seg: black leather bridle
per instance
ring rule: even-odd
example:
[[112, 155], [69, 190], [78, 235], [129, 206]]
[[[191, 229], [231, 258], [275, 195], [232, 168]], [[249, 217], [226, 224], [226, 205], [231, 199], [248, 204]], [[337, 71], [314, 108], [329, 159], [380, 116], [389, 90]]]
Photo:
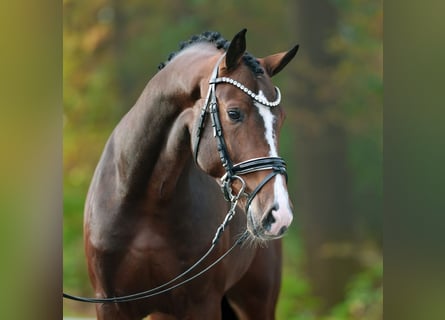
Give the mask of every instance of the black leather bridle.
[[[255, 93], [237, 81], [233, 79], [225, 77], [218, 77], [219, 66], [222, 60], [225, 56], [225, 53], [216, 63], [209, 81], [209, 88], [206, 99], [201, 111], [197, 130], [197, 134], [194, 152], [195, 161], [198, 165], [198, 154], [201, 137], [205, 124], [206, 115], [210, 112], [212, 125], [217, 143], [217, 148], [225, 173], [221, 179], [221, 189], [227, 201], [232, 201], [233, 197], [238, 196], [242, 192], [247, 198], [245, 209], [247, 215], [251, 203], [257, 194], [265, 184], [278, 174], [284, 175], [287, 182], [286, 162], [280, 157], [261, 157], [248, 160], [235, 164], [232, 162], [228, 152], [218, 111], [218, 104], [216, 96], [216, 84], [223, 83], [228, 83], [238, 88], [244, 92], [257, 102], [270, 108], [278, 106], [281, 100], [281, 95], [279, 90], [276, 86], [277, 99], [271, 103], [261, 96]], [[250, 173], [264, 170], [273, 170], [259, 184], [250, 194], [244, 193], [246, 185], [244, 179], [240, 176]], [[232, 192], [232, 183], [238, 179], [241, 183], [241, 191], [234, 196]]]

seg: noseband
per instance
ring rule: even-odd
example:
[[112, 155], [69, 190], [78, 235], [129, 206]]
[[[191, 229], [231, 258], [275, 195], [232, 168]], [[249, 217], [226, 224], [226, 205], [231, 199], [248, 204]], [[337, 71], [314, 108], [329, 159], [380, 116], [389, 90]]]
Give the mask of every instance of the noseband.
[[[238, 88], [244, 92], [257, 102], [270, 108], [278, 106], [281, 100], [281, 95], [279, 89], [275, 87], [277, 97], [275, 101], [270, 102], [261, 96], [255, 93], [237, 81], [233, 79], [225, 77], [218, 77], [218, 71], [220, 63], [225, 56], [224, 54], [216, 64], [213, 70], [209, 83], [209, 88], [206, 99], [201, 111], [197, 132], [197, 138], [194, 150], [195, 163], [198, 163], [198, 151], [201, 138], [201, 134], [204, 128], [206, 115], [210, 112], [214, 134], [217, 141], [217, 148], [225, 173], [221, 179], [221, 188], [226, 200], [230, 201], [242, 194], [246, 195], [247, 199], [245, 210], [247, 215], [251, 203], [257, 194], [265, 184], [278, 174], [284, 175], [287, 181], [286, 165], [285, 161], [280, 157], [261, 157], [248, 160], [235, 164], [230, 159], [224, 137], [218, 110], [218, 104], [216, 96], [216, 84], [223, 83], [228, 83]], [[259, 184], [250, 194], [245, 193], [246, 184], [244, 179], [240, 176], [261, 170], [273, 170]], [[238, 179], [241, 183], [241, 190], [235, 196], [232, 191], [232, 183]]]

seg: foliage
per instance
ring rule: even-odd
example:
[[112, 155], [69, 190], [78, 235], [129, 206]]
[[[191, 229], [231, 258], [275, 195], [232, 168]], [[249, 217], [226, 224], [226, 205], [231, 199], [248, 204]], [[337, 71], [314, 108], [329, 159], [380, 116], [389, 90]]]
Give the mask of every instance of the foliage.
[[341, 121], [349, 133], [349, 164], [354, 174], [354, 182], [355, 186], [353, 192], [354, 206], [359, 213], [365, 233], [371, 233], [377, 238], [381, 238], [382, 210], [382, 139], [383, 123], [382, 119], [383, 95], [383, 50], [382, 46], [383, 26], [383, 19], [382, 2], [374, 0], [359, 1], [355, 0], [334, 0], [340, 12], [340, 21], [337, 34], [330, 39], [328, 44], [331, 51], [342, 57], [338, 67], [334, 73], [335, 83], [335, 91], [348, 94], [340, 94], [337, 99], [337, 114], [331, 116]]
[[383, 301], [383, 287], [382, 278], [383, 268], [381, 263], [378, 263], [367, 271], [356, 275], [349, 285], [349, 289], [346, 295], [344, 302], [333, 308], [329, 316], [326, 317], [325, 320], [338, 320], [342, 319], [349, 320], [364, 320], [383, 319], [383, 313], [382, 307]]
[[[277, 319], [298, 320], [378, 320], [383, 319], [383, 270], [382, 255], [378, 248], [374, 246], [365, 246], [360, 250], [361, 254], [362, 263], [364, 267], [362, 271], [353, 277], [348, 284], [346, 290], [345, 298], [342, 302], [335, 306], [325, 315], [321, 315], [317, 313], [318, 299], [311, 294], [310, 284], [301, 271], [301, 267], [304, 262], [301, 258], [305, 255], [302, 251], [301, 240], [295, 233], [285, 238], [284, 247], [285, 256], [284, 261], [283, 280], [277, 315]], [[295, 266], [301, 266], [296, 269]]]

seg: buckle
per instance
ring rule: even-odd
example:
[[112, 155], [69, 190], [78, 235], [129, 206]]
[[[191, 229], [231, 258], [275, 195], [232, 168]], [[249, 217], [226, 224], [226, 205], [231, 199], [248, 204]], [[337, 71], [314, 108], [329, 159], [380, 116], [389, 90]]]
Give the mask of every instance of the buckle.
[[[221, 189], [225, 199], [227, 201], [235, 202], [236, 201], [243, 195], [245, 191], [246, 185], [245, 181], [240, 176], [234, 175], [230, 177], [229, 177], [227, 173], [221, 178]], [[237, 194], [233, 193], [232, 184], [234, 180], [239, 180], [241, 183], [241, 187]]]

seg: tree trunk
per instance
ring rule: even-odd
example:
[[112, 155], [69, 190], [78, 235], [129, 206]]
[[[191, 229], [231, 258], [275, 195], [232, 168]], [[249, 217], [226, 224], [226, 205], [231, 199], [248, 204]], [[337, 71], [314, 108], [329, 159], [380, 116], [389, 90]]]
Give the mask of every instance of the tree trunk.
[[335, 89], [335, 81], [332, 74], [341, 59], [329, 51], [327, 44], [332, 35], [336, 32], [338, 16], [335, 6], [329, 1], [299, 0], [297, 9], [297, 30], [301, 53], [295, 76], [294, 99], [296, 107], [293, 113], [298, 127], [296, 134], [297, 138], [298, 189], [296, 206], [299, 212], [303, 241], [306, 254], [307, 271], [313, 292], [321, 300], [320, 311], [325, 312], [344, 298], [345, 285], [350, 277], [357, 269], [358, 265], [354, 257], [352, 249], [356, 239], [354, 217], [351, 198], [351, 176], [347, 163], [348, 138], [344, 129], [336, 116], [337, 97], [339, 93]]

